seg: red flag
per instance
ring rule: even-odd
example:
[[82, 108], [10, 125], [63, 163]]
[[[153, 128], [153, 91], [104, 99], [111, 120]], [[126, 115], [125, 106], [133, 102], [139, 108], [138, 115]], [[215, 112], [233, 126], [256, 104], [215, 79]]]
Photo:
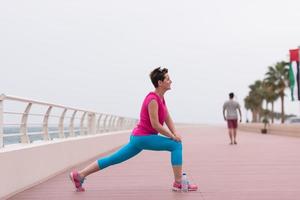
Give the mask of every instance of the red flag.
[[290, 62], [295, 61], [299, 61], [299, 49], [293, 49], [289, 50], [290, 52]]

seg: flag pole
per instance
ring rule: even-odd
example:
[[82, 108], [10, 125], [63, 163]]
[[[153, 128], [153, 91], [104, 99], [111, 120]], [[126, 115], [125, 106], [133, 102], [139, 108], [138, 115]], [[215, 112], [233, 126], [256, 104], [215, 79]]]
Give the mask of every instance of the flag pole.
[[[300, 59], [300, 44], [298, 47], [299, 50], [298, 53]], [[299, 117], [300, 115], [300, 101], [298, 102], [299, 108]], [[297, 76], [297, 78], [298, 78], [298, 77]], [[300, 81], [300, 80], [299, 79], [299, 81]]]

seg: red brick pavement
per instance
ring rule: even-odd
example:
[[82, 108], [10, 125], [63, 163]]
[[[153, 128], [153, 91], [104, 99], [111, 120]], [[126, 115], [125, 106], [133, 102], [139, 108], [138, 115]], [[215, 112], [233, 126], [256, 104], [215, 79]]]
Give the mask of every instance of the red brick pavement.
[[16, 195], [11, 198], [15, 200], [20, 199], [24, 200], [47, 199], [106, 199], [113, 200], [117, 199], [144, 200], [192, 199], [199, 200], [203, 199], [210, 200], [300, 200], [300, 139], [296, 138], [252, 133], [240, 132], [238, 136], [238, 145], [233, 146], [228, 144], [227, 132], [225, 127], [204, 126], [192, 126], [179, 128], [184, 138], [184, 167], [190, 180], [198, 184], [200, 189], [198, 192], [176, 193], [170, 190], [173, 180], [172, 172], [170, 166], [170, 154], [166, 152], [157, 152], [145, 151], [130, 160], [119, 165], [113, 166], [97, 173], [90, 175], [85, 182], [86, 193], [75, 193], [67, 174], [69, 170], [45, 182]]

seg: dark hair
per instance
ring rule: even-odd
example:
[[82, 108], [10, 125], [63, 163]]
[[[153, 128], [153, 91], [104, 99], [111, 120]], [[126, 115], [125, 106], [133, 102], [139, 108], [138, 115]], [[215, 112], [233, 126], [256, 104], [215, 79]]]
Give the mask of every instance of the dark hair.
[[168, 69], [167, 68], [163, 68], [160, 67], [156, 68], [150, 73], [150, 77], [151, 81], [156, 89], [158, 87], [158, 83], [159, 79], [161, 81], [163, 81], [165, 77], [166, 76], [164, 75], [168, 73]]
[[232, 92], [230, 94], [229, 92], [229, 97], [231, 100], [234, 96], [234, 93]]

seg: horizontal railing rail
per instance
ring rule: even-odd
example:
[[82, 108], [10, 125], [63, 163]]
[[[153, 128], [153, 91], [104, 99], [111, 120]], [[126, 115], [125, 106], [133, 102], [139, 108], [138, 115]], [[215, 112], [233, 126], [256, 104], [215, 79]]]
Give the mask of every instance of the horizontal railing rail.
[[[136, 119], [91, 111], [60, 105], [23, 98], [2, 94], [0, 97], [0, 148], [4, 147], [5, 145], [19, 143], [31, 143], [37, 141], [47, 141], [59, 138], [67, 138], [79, 136], [99, 134], [114, 131], [132, 129], [138, 121]], [[9, 110], [18, 107], [18, 111]], [[6, 105], [7, 103], [11, 103], [15, 102], [11, 105]], [[38, 108], [37, 112], [32, 108]], [[11, 120], [10, 122], [6, 120], [6, 118]], [[58, 120], [54, 123], [52, 121], [54, 120]], [[54, 109], [56, 109], [54, 114]]]

